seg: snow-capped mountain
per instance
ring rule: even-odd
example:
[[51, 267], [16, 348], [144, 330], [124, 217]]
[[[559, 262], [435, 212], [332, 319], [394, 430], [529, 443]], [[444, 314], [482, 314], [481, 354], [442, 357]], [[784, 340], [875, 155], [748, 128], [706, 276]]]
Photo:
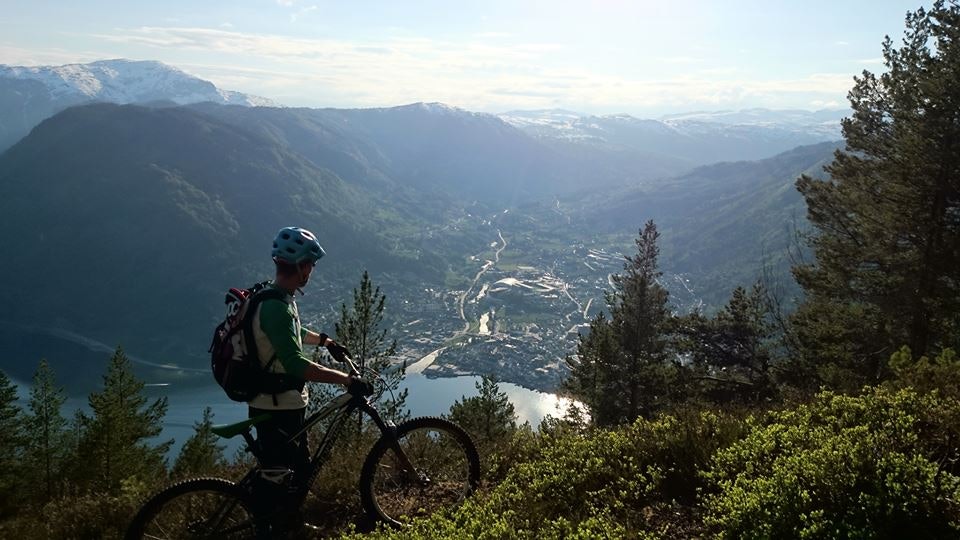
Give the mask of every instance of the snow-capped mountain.
[[767, 125], [774, 124], [804, 126], [837, 125], [842, 118], [852, 113], [849, 109], [827, 109], [812, 111], [793, 109], [776, 110], [761, 108], [743, 109], [745, 110], [698, 111], [667, 115], [660, 118], [666, 122], [672, 122], [695, 121], [728, 124], [738, 124]]
[[33, 80], [42, 83], [53, 99], [79, 99], [110, 102], [122, 104], [158, 101], [170, 101], [181, 104], [209, 101], [218, 103], [251, 106], [276, 106], [271, 101], [265, 98], [219, 89], [214, 84], [157, 61], [136, 61], [117, 59], [93, 62], [88, 64], [73, 64], [58, 66], [24, 67], [0, 65], [0, 79]]
[[212, 83], [156, 61], [133, 61], [120, 59], [59, 66], [27, 67], [0, 65], [0, 153], [27, 134], [33, 127], [62, 110], [75, 105], [97, 101], [123, 104], [136, 103], [169, 102], [180, 104], [203, 102], [249, 106], [275, 106], [269, 99], [218, 88]]
[[711, 131], [721, 132], [733, 126], [741, 130], [748, 127], [819, 135], [828, 140], [840, 139], [840, 120], [850, 113], [844, 109], [812, 111], [790, 110], [751, 109], [736, 111], [695, 112], [668, 115], [658, 119], [641, 119], [625, 114], [594, 116], [561, 109], [548, 109], [531, 111], [511, 111], [497, 115], [508, 123], [536, 136], [575, 140], [594, 139], [600, 141], [611, 141], [610, 133], [628, 126], [635, 129], [640, 128], [663, 135], [671, 133], [688, 134], [700, 134]]
[[594, 116], [558, 109], [533, 111], [513, 111], [497, 115], [504, 121], [535, 137], [563, 145], [585, 143], [617, 153], [654, 153], [676, 158], [689, 165], [698, 165], [719, 161], [763, 159], [797, 146], [841, 139], [840, 120], [850, 112], [845, 110], [806, 111], [754, 109], [739, 111], [701, 112], [673, 115], [659, 119], [641, 119], [625, 114]]

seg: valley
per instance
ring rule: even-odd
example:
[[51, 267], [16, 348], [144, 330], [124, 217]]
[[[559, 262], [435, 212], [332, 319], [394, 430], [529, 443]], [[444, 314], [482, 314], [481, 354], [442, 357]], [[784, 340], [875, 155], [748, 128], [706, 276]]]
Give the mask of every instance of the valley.
[[[751, 284], [766, 267], [789, 280], [789, 259], [784, 252], [805, 211], [793, 184], [799, 173], [818, 174], [833, 150], [839, 111], [753, 111], [649, 120], [622, 115], [586, 116], [547, 110], [495, 114], [476, 113], [432, 102], [373, 109], [315, 109], [231, 105], [230, 94], [163, 65], [119, 62], [109, 64], [146, 85], [127, 88], [119, 77], [116, 91], [81, 96], [35, 113], [14, 135], [25, 135], [0, 154], [0, 227], [13, 257], [0, 266], [0, 278], [13, 283], [31, 274], [46, 287], [12, 291], [6, 325], [41, 330], [0, 334], [0, 344], [11, 359], [0, 363], [23, 381], [42, 356], [59, 372], [74, 370], [77, 357], [96, 366], [101, 350], [120, 345], [139, 361], [137, 369], [151, 384], [208, 384], [206, 351], [224, 289], [269, 278], [271, 267], [262, 247], [276, 229], [294, 222], [317, 230], [329, 254], [301, 302], [305, 323], [330, 332], [365, 269], [387, 296], [388, 333], [399, 342], [398, 362], [432, 378], [488, 374], [533, 389], [554, 391], [567, 374], [566, 357], [575, 353], [579, 334], [605, 306], [604, 296], [645, 220], [654, 219], [662, 234], [661, 275], [675, 311], [711, 310], [724, 303], [733, 287]], [[0, 85], [51, 84], [44, 69], [0, 72]], [[32, 264], [46, 256], [55, 245], [70, 267]], [[5, 107], [30, 108], [22, 93], [10, 92]], [[92, 374], [69, 391], [82, 394], [100, 381]], [[143, 72], [165, 74], [154, 89]], [[87, 70], [91, 82], [104, 74], [97, 64]], [[238, 104], [265, 105], [246, 96]], [[72, 106], [78, 100], [114, 101]]]
[[[575, 354], [579, 333], [604, 306], [604, 291], [611, 290], [611, 275], [622, 270], [623, 254], [631, 246], [633, 238], [627, 234], [593, 238], [576, 236], [564, 213], [545, 216], [527, 214], [518, 208], [482, 216], [464, 214], [462, 223], [490, 240], [477, 251], [461, 255], [460, 273], [448, 288], [413, 288], [388, 279], [382, 286], [388, 297], [387, 312], [393, 324], [390, 335], [398, 341], [397, 363], [407, 364], [409, 373], [421, 373], [429, 378], [494, 374], [500, 379], [533, 389], [553, 392], [569, 372], [564, 357]], [[703, 304], [688, 276], [665, 271], [662, 282], [671, 292], [675, 309], [686, 312]], [[304, 315], [316, 326], [329, 328], [334, 322], [325, 317]], [[311, 311], [308, 303], [303, 303], [305, 315]]]

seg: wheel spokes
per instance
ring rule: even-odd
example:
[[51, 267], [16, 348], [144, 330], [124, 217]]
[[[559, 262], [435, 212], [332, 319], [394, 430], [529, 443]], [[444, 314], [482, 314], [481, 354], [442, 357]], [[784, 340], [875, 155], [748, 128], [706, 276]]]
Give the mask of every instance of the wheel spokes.
[[[384, 513], [398, 519], [427, 515], [439, 509], [452, 506], [463, 500], [470, 491], [470, 465], [460, 444], [450, 436], [437, 430], [422, 428], [408, 433], [397, 443], [405, 457], [399, 456], [396, 448], [387, 448], [374, 477], [374, 489], [379, 504]], [[405, 463], [411, 463], [415, 469], [409, 470]]]
[[237, 499], [218, 492], [194, 492], [172, 500], [158, 510], [144, 532], [144, 537], [167, 540], [189, 538], [255, 538], [256, 527], [251, 515], [239, 503]]

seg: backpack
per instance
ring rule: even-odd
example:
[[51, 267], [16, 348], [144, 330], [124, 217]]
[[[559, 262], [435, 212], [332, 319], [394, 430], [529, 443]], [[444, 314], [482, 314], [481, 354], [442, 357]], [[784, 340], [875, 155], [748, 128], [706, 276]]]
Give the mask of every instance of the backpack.
[[232, 401], [248, 402], [261, 393], [272, 394], [276, 405], [278, 393], [293, 389], [302, 390], [305, 382], [284, 374], [270, 373], [269, 368], [276, 359], [275, 355], [264, 367], [260, 361], [252, 327], [256, 309], [261, 302], [268, 299], [283, 300], [285, 295], [279, 290], [268, 286], [270, 282], [260, 282], [247, 289], [232, 288], [225, 294], [226, 318], [216, 328], [208, 351], [211, 355], [211, 368], [214, 378]]

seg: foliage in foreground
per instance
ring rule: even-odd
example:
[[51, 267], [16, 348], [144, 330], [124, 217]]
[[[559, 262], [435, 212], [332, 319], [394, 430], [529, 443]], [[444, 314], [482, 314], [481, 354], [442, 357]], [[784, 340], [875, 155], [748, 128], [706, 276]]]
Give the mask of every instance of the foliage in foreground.
[[960, 537], [960, 480], [957, 462], [960, 457], [960, 401], [940, 398], [937, 393], [919, 394], [911, 390], [894, 391], [880, 388], [855, 398], [824, 391], [810, 404], [748, 420], [750, 432], [744, 439], [718, 452], [706, 477], [717, 491], [705, 497], [706, 521], [724, 538], [953, 538]]
[[960, 481], [956, 464], [960, 456], [960, 402], [933, 393], [919, 393], [910, 389], [866, 388], [861, 396], [844, 396], [824, 391], [808, 404], [751, 416], [745, 420], [726, 413], [686, 411], [609, 430], [586, 432], [559, 428], [532, 435], [537, 450], [530, 459], [514, 464], [504, 480], [493, 489], [481, 493], [451, 513], [433, 516], [404, 531], [377, 531], [375, 538], [686, 538], [693, 537], [746, 538], [956, 538], [960, 533]]
[[663, 417], [653, 421], [639, 419], [632, 425], [612, 430], [599, 430], [585, 434], [558, 424], [537, 434], [527, 433], [534, 438], [537, 451], [531, 458], [514, 464], [504, 480], [489, 492], [479, 494], [454, 512], [417, 523], [412, 530], [378, 532], [379, 538], [654, 538], [660, 535], [690, 536], [696, 533], [696, 520], [684, 519], [673, 522], [663, 518], [680, 513], [689, 518], [689, 508], [683, 510], [680, 500], [693, 504], [698, 489], [705, 485], [696, 472], [708, 465], [711, 454], [740, 437], [740, 421], [728, 415], [710, 412]]

